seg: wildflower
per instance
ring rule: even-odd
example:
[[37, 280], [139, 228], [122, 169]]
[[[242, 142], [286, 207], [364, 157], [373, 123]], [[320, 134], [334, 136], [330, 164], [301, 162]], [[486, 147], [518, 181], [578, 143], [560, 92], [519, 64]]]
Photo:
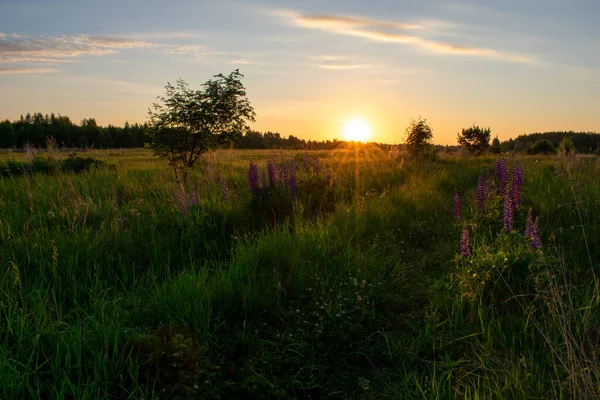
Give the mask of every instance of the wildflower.
[[228, 203], [230, 199], [230, 192], [228, 187], [227, 182], [225, 179], [221, 179], [220, 185], [221, 183], [221, 188], [223, 196], [224, 202]]
[[454, 216], [455, 221], [461, 221], [461, 215], [460, 198], [455, 188], [454, 199], [454, 206], [453, 210]]
[[513, 215], [514, 207], [511, 194], [507, 190], [504, 196], [504, 212], [503, 216], [504, 230], [505, 233], [510, 233], [513, 229]]
[[471, 252], [470, 246], [469, 233], [466, 225], [463, 225], [461, 237], [461, 255], [464, 257], [470, 257], [472, 253]]
[[490, 198], [492, 194], [492, 183], [491, 178], [490, 171], [488, 168], [486, 171], [486, 177], [484, 189], [485, 195], [486, 198]]
[[277, 177], [276, 173], [275, 164], [272, 160], [268, 160], [270, 161], [267, 161], [267, 170], [269, 186], [270, 188], [274, 188], [277, 182]]
[[517, 164], [513, 168], [513, 176], [512, 197], [514, 208], [518, 206], [520, 198], [520, 187], [524, 184], [523, 172]]
[[185, 191], [182, 189], [181, 190], [177, 190], [175, 193], [178, 203], [181, 212], [184, 217], [187, 217], [189, 213], [190, 205], [187, 198]]
[[296, 177], [296, 170], [295, 163], [292, 159], [292, 162], [290, 168], [290, 189], [292, 194], [292, 198], [295, 202], [297, 194]]
[[473, 278], [477, 277], [477, 275], [475, 272], [472, 276]]
[[305, 152], [304, 157], [305, 169], [308, 171], [310, 168], [310, 159], [308, 153], [309, 152]]
[[315, 157], [314, 160], [314, 170], [315, 174], [318, 174], [320, 169], [320, 161], [319, 157]]
[[483, 175], [480, 175], [477, 186], [476, 193], [476, 199], [477, 209], [479, 214], [483, 214], [484, 212], [484, 198], [485, 194], [484, 183], [484, 179]]
[[248, 181], [249, 189], [254, 193], [258, 193], [259, 189], [259, 178], [258, 169], [257, 165], [253, 162], [250, 162], [250, 164], [248, 172]]
[[200, 201], [198, 192], [196, 191], [198, 190], [194, 190], [192, 193], [191, 198], [191, 205], [198, 205]]
[[496, 162], [494, 168], [494, 175], [499, 195], [503, 195], [509, 180], [508, 177], [508, 173], [505, 159], [501, 159]]
[[528, 213], [526, 224], [525, 236], [529, 239], [530, 243], [530, 247], [533, 249], [539, 249], [541, 246], [541, 240], [539, 230], [539, 218], [536, 218], [535, 222], [533, 221], [532, 210], [530, 209]]
[[267, 185], [268, 179], [267, 172], [264, 170], [263, 169], [261, 176], [261, 182], [262, 188], [265, 194], [269, 193], [268, 192], [268, 183]]

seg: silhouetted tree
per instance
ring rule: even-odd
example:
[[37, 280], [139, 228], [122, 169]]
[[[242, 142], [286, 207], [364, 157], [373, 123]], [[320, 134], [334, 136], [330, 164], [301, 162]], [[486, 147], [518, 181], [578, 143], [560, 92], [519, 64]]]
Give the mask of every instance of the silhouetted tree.
[[458, 141], [459, 145], [471, 153], [477, 155], [481, 155], [489, 146], [491, 134], [490, 128], [485, 129], [475, 125], [471, 127], [466, 129], [462, 129], [462, 132], [458, 134]]
[[187, 170], [193, 166], [200, 155], [214, 148], [221, 143], [233, 140], [248, 129], [247, 121], [255, 121], [255, 112], [246, 96], [246, 91], [241, 81], [242, 75], [238, 69], [226, 76], [219, 74], [206, 82], [201, 90], [192, 90], [184, 80], [178, 80], [176, 86], [166, 83], [166, 97], [159, 97], [160, 102], [153, 104], [153, 110], [149, 110], [150, 123], [147, 130], [147, 147], [153, 150], [155, 154], [168, 160], [179, 180], [183, 183], [187, 176]]
[[432, 146], [433, 134], [432, 128], [431, 128], [426, 119], [420, 117], [416, 120], [412, 120], [406, 131], [405, 147], [410, 154], [414, 156], [420, 156], [425, 155]]
[[502, 152], [501, 144], [500, 141], [497, 136], [492, 140], [491, 148], [491, 152], [495, 154], [498, 154]]

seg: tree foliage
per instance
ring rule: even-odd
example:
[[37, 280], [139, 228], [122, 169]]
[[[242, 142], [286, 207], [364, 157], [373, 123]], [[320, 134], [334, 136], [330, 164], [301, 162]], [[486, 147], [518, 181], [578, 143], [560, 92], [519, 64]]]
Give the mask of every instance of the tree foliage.
[[405, 147], [410, 154], [414, 156], [425, 156], [432, 147], [433, 133], [432, 129], [426, 119], [420, 117], [416, 120], [412, 120], [406, 130]]
[[501, 144], [500, 141], [497, 136], [492, 140], [491, 148], [491, 152], [495, 154], [498, 154], [502, 152]]
[[565, 136], [561, 141], [559, 144], [558, 149], [559, 152], [568, 155], [573, 154], [577, 151], [576, 150], [575, 146], [571, 137]]
[[25, 116], [21, 115], [19, 119], [12, 122], [8, 120], [0, 122], [0, 148], [23, 148], [27, 146], [33, 146], [45, 149], [48, 138], [53, 138], [57, 147], [73, 147], [88, 146], [96, 148], [126, 148], [143, 147], [145, 140], [146, 125], [124, 123], [124, 128], [111, 125], [104, 127], [97, 124], [94, 118], [85, 119], [78, 125], [72, 122], [69, 117], [56, 114], [29, 113]]
[[481, 155], [489, 146], [491, 135], [491, 130], [489, 127], [485, 129], [475, 125], [471, 127], [466, 129], [462, 129], [462, 132], [458, 134], [458, 141], [459, 145], [471, 153], [477, 155]]
[[558, 147], [561, 141], [566, 137], [571, 138], [575, 148], [578, 153], [593, 153], [600, 149], [600, 133], [588, 132], [560, 131], [554, 131], [556, 132], [535, 133], [520, 135], [518, 137], [502, 142], [502, 147], [503, 151], [528, 151], [530, 147], [540, 140], [549, 140], [554, 147]]
[[[176, 172], [178, 178], [185, 180], [187, 169], [192, 168], [200, 156], [220, 144], [233, 141], [249, 129], [247, 121], [255, 121], [255, 112], [246, 95], [246, 91], [241, 81], [242, 75], [237, 69], [227, 76], [220, 73], [203, 84], [200, 90], [191, 90], [187, 83], [180, 79], [174, 87], [170, 82], [165, 87], [166, 93], [149, 111], [149, 127], [147, 133], [147, 147], [153, 150], [156, 155], [167, 159]], [[183, 175], [178, 174], [182, 171]]]
[[554, 154], [556, 153], [556, 149], [552, 142], [546, 139], [542, 140], [540, 140], [531, 145], [527, 151], [530, 154]]

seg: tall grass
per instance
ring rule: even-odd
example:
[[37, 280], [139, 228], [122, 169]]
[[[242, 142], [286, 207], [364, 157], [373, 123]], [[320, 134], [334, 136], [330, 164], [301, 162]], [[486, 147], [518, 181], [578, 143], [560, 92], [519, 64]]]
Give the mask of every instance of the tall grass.
[[[452, 158], [423, 162], [372, 150], [309, 153], [320, 158], [320, 174], [329, 171], [335, 178], [335, 208], [312, 208], [315, 172], [302, 172], [292, 214], [280, 219], [258, 218], [245, 177], [250, 160], [264, 166], [267, 159], [302, 161], [305, 152], [273, 151], [218, 151], [207, 156], [188, 179], [185, 193], [198, 192], [199, 202], [182, 214], [172, 171], [145, 151], [96, 151], [89, 154], [111, 166], [78, 173], [0, 177], [0, 394], [2, 398], [479, 398], [590, 398], [598, 396], [598, 283], [596, 277], [600, 250], [595, 240], [600, 224], [600, 185], [595, 178], [600, 169], [595, 159], [519, 158], [526, 175], [521, 210], [531, 209], [540, 218], [543, 252], [530, 252], [518, 234], [497, 236], [502, 222], [491, 213], [487, 221], [476, 218], [475, 188], [479, 175], [494, 164], [494, 158], [463, 159]], [[476, 295], [466, 290], [466, 270], [482, 270], [498, 261], [511, 273], [497, 275], [493, 287]], [[460, 258], [460, 228], [452, 218], [452, 195], [460, 194], [464, 219], [472, 221], [474, 258], [467, 260]], [[514, 225], [523, 232], [525, 214], [519, 210]], [[227, 181], [231, 201], [224, 202], [221, 181]]]

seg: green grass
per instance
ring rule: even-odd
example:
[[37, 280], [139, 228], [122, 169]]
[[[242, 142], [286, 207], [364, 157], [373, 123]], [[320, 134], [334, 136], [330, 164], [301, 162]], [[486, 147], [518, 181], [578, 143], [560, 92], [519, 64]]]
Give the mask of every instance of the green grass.
[[[492, 167], [495, 159], [443, 157], [436, 162], [395, 158], [383, 152], [372, 149], [357, 151], [310, 152], [310, 157], [321, 156], [321, 173], [298, 172], [298, 200], [292, 203], [287, 192], [281, 191], [257, 204], [245, 180], [250, 160], [264, 167], [267, 159], [295, 160], [301, 171], [305, 152], [279, 151], [220, 151], [207, 155], [189, 177], [185, 192], [197, 191], [201, 201], [182, 216], [175, 192], [180, 189], [166, 163], [143, 150], [86, 152], [106, 165], [78, 174], [60, 172], [0, 177], [0, 398], [132, 398], [363, 398], [436, 399], [473, 398], [595, 398], [599, 393], [600, 365], [596, 357], [600, 327], [598, 275], [600, 220], [600, 162], [595, 158], [523, 157], [518, 160], [525, 172], [522, 203], [515, 217], [515, 233], [502, 234], [501, 205], [480, 216], [475, 212], [475, 188], [479, 174]], [[461, 197], [463, 217], [468, 222], [474, 256], [468, 260], [459, 256], [461, 226], [452, 219], [452, 197], [456, 189]], [[527, 209], [540, 218], [543, 252], [530, 252], [523, 235]], [[0, 153], [0, 160], [28, 161], [24, 153]], [[231, 199], [224, 203], [220, 182], [228, 183]], [[327, 184], [323, 177], [329, 171], [336, 184]]]

